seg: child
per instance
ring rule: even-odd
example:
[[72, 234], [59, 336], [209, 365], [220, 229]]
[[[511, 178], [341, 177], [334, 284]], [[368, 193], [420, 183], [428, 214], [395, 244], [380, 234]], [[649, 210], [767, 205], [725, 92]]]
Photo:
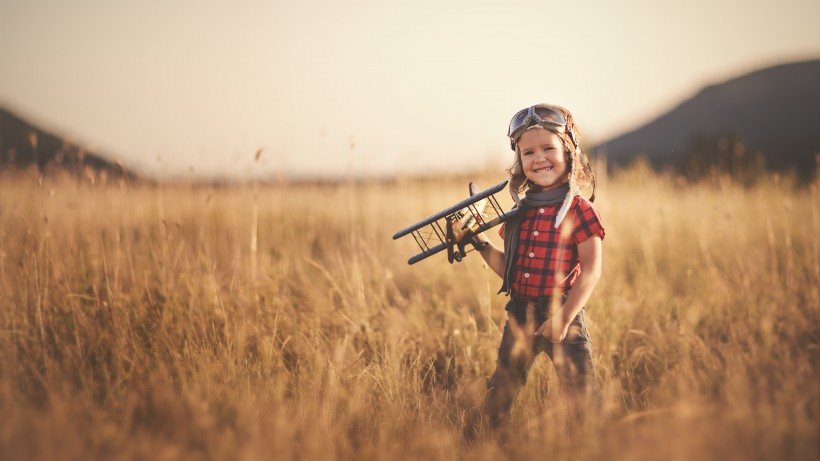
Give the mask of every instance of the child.
[[496, 248], [483, 234], [478, 237], [487, 244], [480, 252], [486, 263], [504, 280], [500, 291], [511, 295], [506, 308], [508, 316], [498, 353], [497, 366], [489, 386], [484, 409], [492, 424], [497, 424], [509, 410], [516, 392], [525, 381], [528, 369], [537, 354], [545, 351], [554, 363], [563, 391], [573, 397], [587, 396], [595, 388], [590, 355], [591, 347], [583, 310], [601, 274], [602, 244], [605, 232], [597, 212], [590, 202], [579, 195], [581, 187], [595, 182], [585, 154], [580, 149], [578, 132], [570, 112], [560, 106], [540, 104], [518, 111], [511, 120], [508, 133], [516, 157], [510, 170], [509, 188], [519, 212], [507, 221], [499, 232], [505, 241], [503, 250]]

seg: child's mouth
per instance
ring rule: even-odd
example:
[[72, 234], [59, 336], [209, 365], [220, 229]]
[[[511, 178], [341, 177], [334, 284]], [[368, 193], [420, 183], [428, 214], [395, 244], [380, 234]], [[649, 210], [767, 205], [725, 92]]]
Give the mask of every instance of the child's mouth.
[[550, 166], [549, 167], [545, 167], [537, 169], [534, 170], [535, 173], [541, 173], [545, 172], [552, 171], [554, 167]]

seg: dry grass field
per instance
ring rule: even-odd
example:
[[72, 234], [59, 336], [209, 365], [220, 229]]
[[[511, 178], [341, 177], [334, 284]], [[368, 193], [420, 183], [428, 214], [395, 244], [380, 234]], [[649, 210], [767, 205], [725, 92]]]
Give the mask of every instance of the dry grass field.
[[[0, 460], [194, 460], [335, 459], [769, 460], [818, 458], [820, 311], [820, 192], [771, 177], [748, 189], [722, 179], [691, 186], [635, 168], [610, 177], [596, 200], [607, 229], [603, 277], [587, 307], [598, 382], [603, 391], [604, 407], [580, 421], [568, 417], [549, 360], [540, 357], [504, 428], [466, 437], [492, 371], [505, 315], [497, 277], [474, 255], [451, 267], [443, 254], [410, 267], [405, 262], [416, 250], [412, 240], [391, 241], [393, 232], [466, 196], [465, 179], [225, 188], [174, 186], [89, 186], [72, 181], [4, 174], [0, 182]], [[485, 188], [504, 179], [500, 174], [478, 179]]]

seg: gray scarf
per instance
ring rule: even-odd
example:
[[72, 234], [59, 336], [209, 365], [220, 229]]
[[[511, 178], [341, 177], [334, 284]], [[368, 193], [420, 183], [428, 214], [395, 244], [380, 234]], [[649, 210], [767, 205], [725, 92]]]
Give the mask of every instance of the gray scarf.
[[521, 205], [525, 207], [537, 207], [561, 204], [565, 199], [570, 189], [569, 184], [565, 184], [556, 188], [545, 191], [536, 192], [529, 190], [525, 193], [525, 197], [521, 201]]

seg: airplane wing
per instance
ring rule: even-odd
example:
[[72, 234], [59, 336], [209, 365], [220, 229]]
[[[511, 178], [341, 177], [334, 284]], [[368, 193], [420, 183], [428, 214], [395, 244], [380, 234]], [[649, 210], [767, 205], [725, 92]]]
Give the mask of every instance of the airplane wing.
[[[504, 181], [484, 191], [478, 191], [478, 187], [470, 182], [470, 189], [471, 197], [430, 216], [394, 234], [393, 239], [397, 239], [409, 234], [413, 236], [421, 251], [408, 260], [408, 264], [414, 264], [448, 248], [452, 250], [453, 244], [447, 245], [447, 227], [449, 221], [453, 225], [461, 225], [463, 230], [469, 230], [470, 238], [503, 222], [518, 211], [513, 209], [505, 213], [494, 195], [503, 189], [508, 183]], [[454, 258], [460, 261], [464, 253], [463, 244], [459, 244], [460, 254]]]

